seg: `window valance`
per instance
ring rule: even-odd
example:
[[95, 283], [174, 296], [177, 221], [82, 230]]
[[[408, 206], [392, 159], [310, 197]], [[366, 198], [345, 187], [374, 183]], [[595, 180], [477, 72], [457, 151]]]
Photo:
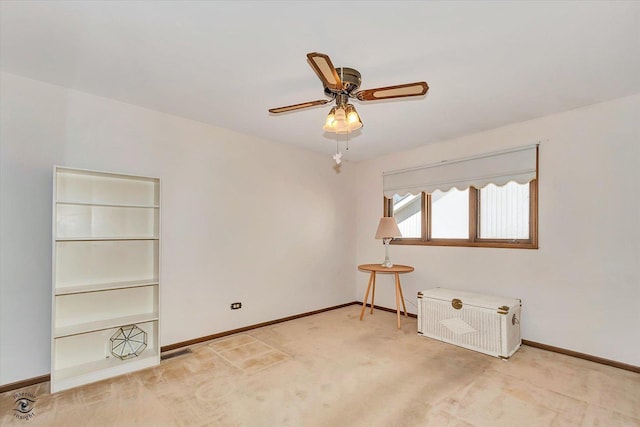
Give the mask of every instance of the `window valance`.
[[421, 192], [431, 193], [436, 190], [447, 191], [454, 187], [461, 190], [473, 186], [477, 188], [482, 188], [491, 183], [502, 186], [512, 180], [522, 184], [530, 181], [536, 178], [537, 166], [537, 148], [539, 143], [510, 149], [450, 160], [432, 164], [383, 173], [383, 189], [385, 197], [392, 197], [396, 194], [403, 195], [408, 193], [417, 194]]

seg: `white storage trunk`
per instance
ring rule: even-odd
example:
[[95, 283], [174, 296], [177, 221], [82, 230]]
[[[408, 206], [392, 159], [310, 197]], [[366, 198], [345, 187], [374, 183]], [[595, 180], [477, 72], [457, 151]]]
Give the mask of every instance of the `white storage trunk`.
[[422, 335], [500, 358], [509, 358], [521, 346], [520, 325], [521, 300], [497, 297], [442, 288], [435, 288], [418, 293], [418, 333]]

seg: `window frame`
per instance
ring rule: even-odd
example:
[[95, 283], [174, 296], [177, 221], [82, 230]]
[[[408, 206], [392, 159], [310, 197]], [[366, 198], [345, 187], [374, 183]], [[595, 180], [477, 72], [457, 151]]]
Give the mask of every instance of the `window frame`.
[[[529, 239], [484, 239], [479, 237], [479, 219], [480, 192], [473, 186], [469, 187], [469, 239], [431, 239], [431, 194], [421, 192], [421, 238], [394, 238], [390, 243], [396, 245], [446, 246], [471, 247], [508, 248], [519, 249], [538, 249], [538, 181], [536, 172], [536, 179], [529, 182]], [[393, 198], [383, 197], [383, 216], [393, 216]]]

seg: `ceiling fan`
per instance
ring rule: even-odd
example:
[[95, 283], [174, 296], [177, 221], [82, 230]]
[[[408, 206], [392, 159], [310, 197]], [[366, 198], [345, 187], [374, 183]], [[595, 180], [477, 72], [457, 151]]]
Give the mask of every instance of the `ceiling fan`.
[[396, 98], [420, 96], [425, 95], [429, 88], [425, 81], [363, 90], [359, 90], [361, 82], [361, 73], [354, 69], [345, 67], [335, 68], [328, 55], [315, 52], [307, 54], [308, 61], [324, 85], [324, 94], [331, 99], [324, 99], [269, 109], [270, 113], [278, 114], [325, 104], [335, 100], [336, 106], [332, 108], [323, 127], [325, 131], [334, 132], [340, 134], [348, 133], [362, 127], [362, 122], [353, 105], [348, 102], [350, 98], [360, 101], [372, 101]]

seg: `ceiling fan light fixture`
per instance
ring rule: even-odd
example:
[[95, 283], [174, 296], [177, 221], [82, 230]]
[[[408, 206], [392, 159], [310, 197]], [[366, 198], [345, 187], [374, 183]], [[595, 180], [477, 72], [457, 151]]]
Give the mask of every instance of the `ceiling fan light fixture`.
[[352, 104], [347, 104], [346, 109], [346, 118], [347, 124], [349, 131], [357, 130], [363, 126], [361, 119], [355, 108]]
[[336, 114], [336, 109], [334, 106], [330, 111], [326, 119], [325, 124], [322, 129], [329, 132], [331, 132], [334, 126], [335, 126]]
[[332, 108], [327, 117], [323, 130], [339, 134], [345, 134], [362, 127], [362, 123], [358, 114], [353, 105], [349, 104]]

